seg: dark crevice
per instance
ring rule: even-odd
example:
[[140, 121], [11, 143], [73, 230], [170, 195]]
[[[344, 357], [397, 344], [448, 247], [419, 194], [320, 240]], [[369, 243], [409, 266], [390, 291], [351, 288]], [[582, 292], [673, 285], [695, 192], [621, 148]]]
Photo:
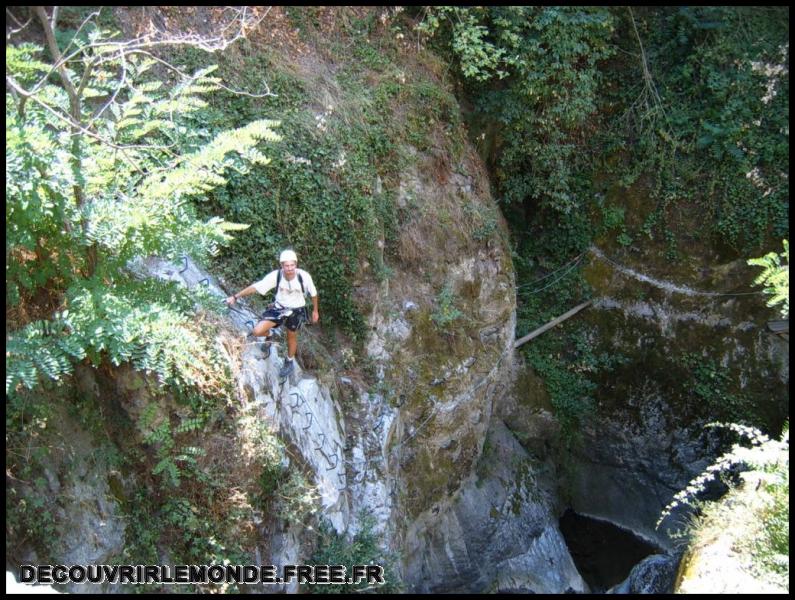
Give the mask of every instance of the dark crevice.
[[649, 555], [665, 552], [653, 544], [637, 536], [633, 532], [619, 527], [607, 521], [598, 520], [578, 514], [569, 508], [560, 519], [560, 528], [578, 571], [594, 593], [601, 593], [626, 579], [633, 567]]

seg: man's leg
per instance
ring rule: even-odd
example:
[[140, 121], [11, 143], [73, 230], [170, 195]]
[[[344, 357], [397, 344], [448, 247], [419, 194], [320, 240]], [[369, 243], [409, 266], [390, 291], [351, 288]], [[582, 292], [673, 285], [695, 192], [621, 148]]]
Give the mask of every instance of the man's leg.
[[266, 337], [270, 336], [270, 330], [278, 325], [274, 322], [269, 320], [261, 320], [253, 329], [253, 335], [260, 337]]
[[286, 328], [288, 352], [283, 365], [278, 375], [283, 379], [287, 377], [293, 372], [295, 365], [295, 361], [294, 361], [297, 349], [297, 332]]
[[287, 329], [287, 335], [288, 357], [290, 360], [294, 359], [297, 351], [297, 331], [292, 331], [289, 329]]
[[271, 329], [278, 326], [276, 322], [266, 319], [262, 319], [252, 330], [251, 336], [265, 337], [266, 341], [259, 346], [266, 358], [270, 356], [271, 345], [270, 344], [272, 338]]

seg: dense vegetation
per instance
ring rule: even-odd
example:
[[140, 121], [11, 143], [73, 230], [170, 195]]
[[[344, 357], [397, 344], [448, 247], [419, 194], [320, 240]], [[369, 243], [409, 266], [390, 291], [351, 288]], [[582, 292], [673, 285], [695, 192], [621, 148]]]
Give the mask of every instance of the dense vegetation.
[[316, 593], [341, 593], [366, 591], [392, 594], [403, 590], [394, 568], [398, 557], [384, 552], [380, 546], [378, 537], [373, 530], [376, 521], [370, 514], [360, 513], [361, 527], [357, 534], [351, 539], [339, 535], [331, 528], [325, 525], [320, 527], [318, 547], [310, 560], [310, 564], [345, 565], [348, 574], [352, 574], [352, 565], [380, 564], [384, 569], [384, 584], [379, 586], [367, 585], [366, 581], [355, 585], [333, 585], [304, 587], [305, 591]]
[[[468, 117], [472, 135], [494, 172], [494, 186], [513, 231], [519, 288], [517, 336], [531, 330], [568, 309], [590, 293], [578, 272], [579, 258], [597, 238], [618, 252], [663, 256], [670, 266], [698, 254], [705, 257], [717, 254], [727, 259], [756, 256], [788, 237], [788, 9], [759, 7], [429, 7], [417, 13], [420, 30], [430, 36], [431, 44], [455, 65], [467, 100], [475, 107]], [[596, 365], [594, 350], [574, 324], [564, 326], [565, 335], [541, 338], [523, 349], [534, 369], [543, 375], [562, 420], [573, 427], [592, 408], [595, 383], [591, 374], [619, 365], [623, 357], [604, 357]]]
[[[656, 206], [648, 212], [641, 232], [650, 237], [663, 236], [673, 206], [700, 204], [709, 218], [709, 235], [723, 237], [732, 248], [746, 253], [788, 233], [788, 187], [786, 172], [788, 161], [788, 22], [786, 9], [713, 7], [697, 8], [494, 7], [456, 8], [428, 9], [420, 28], [430, 33], [457, 64], [480, 120], [496, 124], [495, 169], [499, 196], [505, 204], [523, 210], [514, 214], [520, 219], [550, 209], [564, 215], [589, 215], [599, 203], [595, 176], [607, 169], [626, 187], [643, 174], [655, 177], [649, 186]], [[587, 238], [557, 245], [562, 255], [582, 247]]]

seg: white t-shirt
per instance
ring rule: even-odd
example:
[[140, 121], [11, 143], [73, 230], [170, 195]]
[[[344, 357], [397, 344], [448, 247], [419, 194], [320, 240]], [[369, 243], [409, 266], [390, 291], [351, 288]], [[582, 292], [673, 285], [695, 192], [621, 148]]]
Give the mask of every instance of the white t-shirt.
[[[297, 308], [304, 307], [306, 303], [305, 297], [301, 287], [301, 283], [298, 278], [299, 273], [302, 279], [304, 288], [312, 297], [317, 296], [317, 292], [310, 274], [304, 270], [296, 269], [296, 276], [289, 282], [283, 273], [276, 296], [276, 302], [282, 306], [288, 308]], [[261, 280], [253, 284], [258, 293], [265, 295], [276, 286], [278, 270], [274, 270], [268, 274]]]

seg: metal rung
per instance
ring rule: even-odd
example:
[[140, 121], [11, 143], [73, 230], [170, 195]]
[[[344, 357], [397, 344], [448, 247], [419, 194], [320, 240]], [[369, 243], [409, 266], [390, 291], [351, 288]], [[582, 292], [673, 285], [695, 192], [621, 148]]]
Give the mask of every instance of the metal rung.
[[325, 442], [325, 435], [322, 431], [318, 434], [323, 438], [319, 446], [315, 448], [316, 451], [321, 450]]
[[294, 409], [298, 408], [303, 401], [304, 403], [305, 402], [305, 398], [299, 393], [294, 391], [290, 393], [290, 397], [292, 398], [294, 396], [298, 397], [302, 402], [301, 402], [297, 401], [294, 407], [291, 403], [291, 408]]
[[[339, 458], [336, 453], [334, 455], [335, 459], [334, 464], [327, 469], [327, 471], [333, 470], [336, 469], [339, 461]], [[324, 457], [331, 466], [331, 461], [329, 458], [321, 448], [320, 452]]]
[[309, 429], [312, 425], [313, 419], [313, 414], [310, 412], [306, 412], [305, 415], [309, 415], [309, 424], [305, 427], [302, 429], [305, 431]]
[[182, 258], [184, 262], [184, 267], [183, 269], [178, 272], [181, 273], [185, 272], [188, 268], [187, 256], [183, 254]]
[[204, 278], [198, 282], [200, 286], [201, 285], [209, 286], [209, 278]]
[[[248, 325], [253, 330], [255, 324], [253, 320], [248, 320], [243, 324]], [[249, 324], [250, 322], [250, 326]]]

